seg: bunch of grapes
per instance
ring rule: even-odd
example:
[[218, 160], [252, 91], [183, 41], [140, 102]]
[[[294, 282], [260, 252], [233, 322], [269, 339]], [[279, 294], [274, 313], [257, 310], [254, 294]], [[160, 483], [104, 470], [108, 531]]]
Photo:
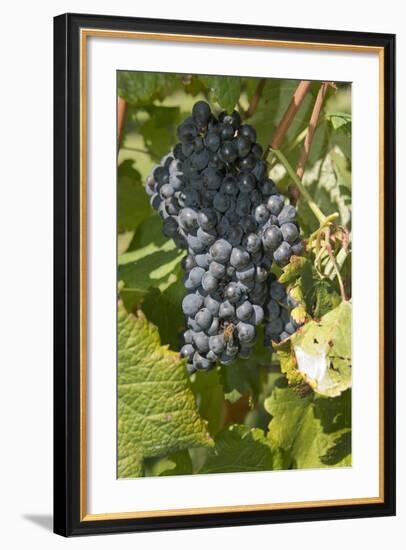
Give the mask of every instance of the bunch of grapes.
[[266, 344], [271, 346], [271, 341], [283, 339], [294, 327], [289, 315], [286, 295], [282, 296], [282, 287], [269, 271], [273, 262], [281, 266], [285, 265], [292, 255], [301, 255], [303, 248], [296, 219], [296, 210], [277, 190], [273, 181], [268, 178], [261, 145], [256, 142], [256, 131], [251, 125], [243, 124], [236, 110], [230, 116], [223, 112], [216, 118], [206, 102], [199, 101], [193, 106], [192, 114], [179, 125], [177, 134], [180, 141], [147, 178], [146, 188], [151, 197], [151, 204], [163, 220], [163, 233], [173, 239], [178, 247], [187, 249], [188, 254], [183, 261], [185, 272], [184, 285], [188, 292], [181, 303], [188, 327], [184, 335], [184, 344], [179, 353], [188, 360], [188, 371], [208, 370], [217, 363], [230, 364], [237, 356], [248, 357], [255, 343], [257, 334], [256, 327], [266, 320]]

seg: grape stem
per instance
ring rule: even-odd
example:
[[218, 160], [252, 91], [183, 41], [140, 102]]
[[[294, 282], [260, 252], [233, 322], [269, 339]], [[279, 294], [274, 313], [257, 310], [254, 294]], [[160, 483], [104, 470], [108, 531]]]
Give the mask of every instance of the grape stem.
[[324, 223], [314, 232], [310, 235], [309, 239], [308, 239], [310, 244], [311, 243], [313, 239], [317, 238], [320, 233], [324, 228], [328, 226], [334, 221], [339, 218], [339, 214], [340, 213], [336, 212], [324, 218], [325, 219]]
[[327, 91], [329, 85], [327, 82], [323, 82], [318, 92], [314, 105], [304, 142], [303, 149], [299, 159], [297, 168], [296, 173], [300, 180], [302, 179], [304, 172], [305, 166], [307, 162], [314, 135], [316, 129], [323, 104]]
[[[285, 156], [279, 149], [273, 149], [273, 153], [284, 166], [288, 174], [298, 188], [301, 194], [306, 201], [309, 207], [312, 211], [319, 222], [321, 228], [331, 221], [331, 216], [326, 217], [317, 205], [307, 190], [304, 186], [294, 170]], [[334, 219], [339, 215], [334, 214]]]
[[330, 231], [328, 227], [326, 230], [326, 239], [325, 248], [329, 256], [334, 268], [338, 281], [340, 289], [341, 296], [343, 301], [346, 302], [348, 301], [345, 290], [343, 282], [341, 275], [340, 270], [337, 264], [336, 258], [333, 253], [331, 245], [329, 241]]
[[126, 101], [122, 98], [118, 96], [117, 105], [117, 131], [118, 147], [120, 147], [121, 143], [124, 124], [126, 111]]
[[257, 107], [262, 95], [267, 80], [266, 78], [262, 78], [259, 82], [246, 112], [245, 113], [245, 118], [249, 118], [253, 116], [256, 111]]
[[280, 146], [286, 133], [294, 119], [294, 118], [311, 86], [311, 81], [301, 81], [298, 86], [282, 118], [279, 123], [271, 142], [265, 152], [264, 157], [266, 158], [271, 150], [279, 149]]
[[[301, 153], [299, 159], [296, 171], [297, 176], [302, 179], [307, 161], [310, 153], [310, 150], [315, 132], [317, 128], [321, 111], [328, 87], [330, 83], [323, 82], [320, 87], [314, 104], [309, 123], [305, 131], [303, 148]], [[296, 185], [289, 186], [290, 198], [295, 205], [299, 197], [299, 191]]]
[[[342, 267], [349, 254], [349, 253], [348, 249], [342, 248], [341, 248], [336, 256], [336, 263], [340, 271]], [[334, 273], [332, 273], [334, 268], [333, 262], [329, 261], [326, 266], [324, 272], [327, 277], [328, 275], [330, 279], [334, 279]]]

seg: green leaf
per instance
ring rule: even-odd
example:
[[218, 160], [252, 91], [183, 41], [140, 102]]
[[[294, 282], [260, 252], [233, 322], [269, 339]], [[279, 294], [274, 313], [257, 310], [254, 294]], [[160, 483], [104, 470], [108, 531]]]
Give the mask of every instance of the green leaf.
[[173, 90], [180, 81], [177, 75], [156, 72], [134, 71], [118, 71], [118, 95], [123, 98], [129, 103], [135, 104], [150, 103], [154, 99], [163, 99]]
[[326, 112], [325, 115], [326, 120], [330, 122], [334, 130], [340, 129], [344, 129], [345, 126], [347, 126], [346, 131], [351, 132], [351, 125], [352, 117], [351, 113], [341, 112]]
[[183, 86], [183, 90], [190, 96], [195, 97], [200, 94], [204, 93], [205, 87], [201, 80], [200, 80], [198, 75], [192, 75], [183, 75], [182, 82]]
[[192, 381], [192, 389], [196, 397], [197, 402], [200, 415], [208, 422], [208, 429], [211, 435], [215, 436], [222, 426], [224, 418], [224, 395], [218, 368], [207, 372], [196, 372]]
[[213, 94], [216, 100], [224, 110], [231, 114], [240, 97], [242, 80], [241, 77], [235, 76], [200, 76], [199, 77], [204, 84]]
[[199, 473], [222, 473], [241, 472], [264, 471], [276, 469], [280, 469], [283, 463], [280, 451], [276, 449], [274, 450], [265, 436], [263, 431], [257, 428], [250, 429], [242, 425], [232, 425], [219, 433], [215, 440], [215, 447], [210, 451], [206, 461], [201, 469]]
[[134, 303], [139, 303], [151, 288], [156, 288], [162, 291], [177, 280], [176, 271], [184, 254], [184, 252], [177, 249], [173, 241], [168, 239], [161, 244], [151, 242], [137, 249], [122, 254], [118, 259], [118, 279], [124, 282], [125, 286], [121, 294], [130, 293]]
[[319, 319], [331, 310], [335, 308], [339, 305], [340, 301], [340, 297], [337, 292], [332, 289], [331, 281], [324, 279], [315, 282], [314, 290], [315, 300], [315, 305], [313, 315], [315, 319]]
[[291, 314], [297, 323], [302, 324], [306, 319], [308, 314], [318, 319], [331, 310], [338, 306], [341, 300], [331, 280], [327, 279], [320, 279], [310, 259], [306, 257], [299, 257], [293, 256], [288, 264], [283, 268], [283, 272], [279, 278], [280, 283], [288, 285], [289, 293], [299, 304], [298, 307], [293, 309]]
[[[310, 194], [325, 215], [328, 215], [338, 211], [340, 215], [340, 225], [346, 226], [350, 226], [351, 216], [351, 171], [347, 158], [339, 146], [335, 145], [327, 152], [323, 159], [319, 160], [314, 170], [306, 171], [303, 180], [303, 184], [307, 187]], [[312, 232], [315, 228], [314, 221], [314, 215], [312, 221], [309, 208], [304, 200], [300, 198], [298, 204], [298, 216], [303, 230], [309, 228]], [[347, 142], [351, 142], [347, 137]]]
[[[288, 387], [279, 387], [276, 385], [273, 390], [271, 396], [266, 399], [264, 404], [265, 408], [273, 417], [269, 425], [268, 437], [272, 444], [278, 447], [281, 447], [286, 450], [290, 450], [294, 443], [297, 433], [300, 429], [302, 418], [312, 401], [312, 395], [301, 397], [292, 389]], [[284, 380], [280, 379], [280, 386]]]
[[257, 401], [261, 388], [261, 373], [270, 366], [272, 355], [268, 348], [263, 345], [264, 337], [262, 325], [257, 328], [257, 342], [248, 359], [238, 358], [232, 364], [220, 367], [220, 375], [225, 395], [226, 400], [233, 403], [239, 400], [244, 394], [249, 394], [250, 400]]
[[145, 459], [145, 477], [152, 476], [162, 476], [185, 475], [189, 475], [193, 473], [192, 462], [188, 451], [184, 450], [162, 458]]
[[[270, 142], [275, 130], [287, 108], [300, 81], [299, 80], [267, 79], [258, 107], [254, 115], [250, 120], [250, 124], [254, 125], [257, 131], [258, 140], [264, 147]], [[318, 89], [319, 85], [315, 83], [311, 87], [310, 92], [306, 95], [300, 108], [288, 130], [282, 147], [285, 151], [285, 143], [292, 143], [299, 134], [305, 129], [308, 124], [310, 115]], [[297, 154], [291, 159], [294, 165], [296, 164]]]
[[249, 410], [244, 420], [244, 425], [250, 428], [260, 428], [267, 432], [269, 422], [271, 419], [269, 414], [264, 407], [264, 401], [271, 393], [276, 382], [280, 380], [281, 376], [280, 368], [275, 364], [262, 372], [261, 373], [261, 389], [260, 394], [254, 408]]
[[316, 163], [320, 159], [325, 157], [326, 153], [330, 145], [331, 132], [325, 119], [320, 119], [314, 134], [310, 150], [306, 168], [306, 171], [311, 170]]
[[326, 215], [338, 210], [340, 214], [340, 221], [342, 226], [348, 226], [351, 218], [351, 173], [348, 166], [348, 163], [342, 152], [338, 147], [334, 147], [327, 156], [323, 162], [321, 169], [317, 188], [314, 194], [314, 199]]
[[140, 475], [140, 468], [131, 469], [130, 458], [136, 456], [139, 462], [141, 457], [162, 456], [195, 446], [211, 446], [212, 442], [205, 423], [199, 415], [184, 363], [177, 354], [160, 345], [159, 335], [155, 326], [149, 323], [141, 311], [135, 315], [127, 313], [120, 302], [118, 308], [118, 465], [119, 477], [132, 477]]
[[118, 432], [118, 467], [117, 474], [118, 478], [131, 478], [142, 477], [144, 474], [143, 455], [126, 437], [124, 432]]
[[333, 397], [338, 395], [351, 386], [351, 332], [352, 308], [350, 302], [342, 302], [338, 307], [327, 313], [318, 321], [311, 321], [307, 323], [288, 339], [275, 347], [281, 362], [281, 367], [284, 372], [294, 373], [313, 388], [318, 394]]
[[[322, 467], [350, 465], [351, 439], [350, 426], [341, 427], [335, 431], [326, 431], [320, 418], [320, 407], [325, 407], [324, 403], [320, 406], [319, 399], [315, 399], [313, 394], [302, 397], [290, 387], [283, 386], [283, 380], [280, 385], [275, 387], [271, 395], [265, 402], [265, 408], [273, 417], [269, 425], [268, 439], [273, 447], [281, 447], [291, 458], [293, 468], [318, 468]], [[327, 401], [335, 401], [344, 409], [348, 407], [347, 401], [336, 398]]]
[[238, 401], [244, 394], [249, 393], [255, 400], [258, 396], [260, 389], [260, 383], [259, 370], [256, 364], [244, 359], [238, 359], [230, 365], [224, 366], [221, 367], [221, 377], [225, 399], [232, 403]]
[[136, 230], [143, 221], [150, 215], [151, 209], [147, 196], [138, 171], [133, 168], [133, 162], [129, 159], [120, 164], [118, 168], [117, 199], [118, 232], [132, 230]]
[[[158, 327], [162, 344], [167, 344], [174, 350], [178, 350], [185, 323], [180, 304], [186, 292], [182, 281], [183, 272], [179, 264], [181, 257], [181, 252], [177, 252], [175, 245], [162, 234], [162, 219], [154, 214], [140, 225], [129, 247], [130, 255], [120, 256], [119, 264], [130, 260], [119, 268], [119, 277], [123, 275], [128, 286], [124, 286], [121, 290], [120, 295], [127, 310], [132, 311], [137, 304], [142, 303], [142, 308], [148, 319]], [[155, 267], [151, 268], [153, 274], [161, 273], [164, 277], [151, 280], [148, 273], [152, 260]], [[161, 265], [157, 251], [163, 251], [168, 262]], [[139, 284], [140, 277], [145, 277], [146, 272], [146, 278]], [[132, 287], [134, 280], [136, 286]], [[131, 264], [134, 260], [136, 264]]]
[[128, 248], [129, 251], [144, 247], [152, 243], [159, 247], [163, 245], [168, 241], [167, 237], [163, 235], [162, 228], [162, 220], [159, 215], [153, 213], [150, 209], [150, 217], [145, 220], [138, 228]]
[[183, 270], [179, 265], [172, 273], [169, 279], [175, 281], [164, 288], [153, 288], [143, 297], [142, 308], [148, 319], [157, 326], [162, 344], [168, 344], [172, 350], [178, 350], [182, 339], [182, 335], [185, 329], [185, 319], [180, 305], [186, 292], [183, 283]]
[[333, 398], [321, 397], [317, 397], [314, 402], [315, 404], [315, 416], [319, 418], [325, 432], [330, 433], [347, 428], [351, 428], [351, 389], [348, 389], [338, 397]]
[[117, 235], [117, 255], [120, 255], [127, 251], [132, 240], [134, 235], [134, 231], [126, 231]]
[[145, 146], [149, 153], [154, 157], [160, 158], [167, 154], [176, 142], [176, 129], [181, 120], [180, 111], [179, 107], [167, 107], [161, 106], [149, 105], [145, 109], [149, 115], [148, 119], [139, 125], [139, 131], [144, 139]]

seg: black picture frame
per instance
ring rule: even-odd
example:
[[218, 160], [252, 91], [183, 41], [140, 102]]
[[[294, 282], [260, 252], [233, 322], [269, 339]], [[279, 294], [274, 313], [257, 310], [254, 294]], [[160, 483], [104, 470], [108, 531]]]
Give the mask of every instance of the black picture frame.
[[[64, 536], [170, 529], [197, 528], [353, 518], [386, 516], [395, 515], [395, 242], [395, 35], [389, 34], [286, 28], [260, 26], [73, 14], [64, 14], [54, 18], [54, 532]], [[384, 151], [383, 155], [384, 169], [384, 322], [383, 343], [385, 351], [384, 378], [384, 407], [383, 412], [384, 440], [383, 501], [378, 503], [287, 509], [184, 515], [130, 519], [103, 519], [99, 521], [86, 521], [80, 515], [80, 450], [81, 446], [80, 401], [81, 384], [80, 373], [80, 153], [80, 28], [212, 36], [290, 41], [299, 43], [336, 44], [354, 44], [381, 48], [384, 56]]]

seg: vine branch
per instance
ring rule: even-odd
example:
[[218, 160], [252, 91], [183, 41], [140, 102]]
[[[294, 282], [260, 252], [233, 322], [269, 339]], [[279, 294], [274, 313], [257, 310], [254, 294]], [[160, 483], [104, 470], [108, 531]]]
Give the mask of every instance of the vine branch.
[[330, 235], [330, 231], [328, 228], [325, 233], [326, 239], [325, 248], [329, 256], [335, 270], [339, 285], [342, 300], [345, 302], [348, 301], [345, 290], [344, 285], [339, 268], [330, 243], [329, 240]]
[[[320, 87], [315, 101], [308, 126], [305, 130], [305, 134], [303, 148], [299, 158], [296, 173], [300, 181], [303, 177], [305, 168], [309, 155], [314, 136], [318, 123], [323, 104], [329, 84], [325, 82], [323, 82]], [[289, 188], [290, 198], [295, 205], [299, 197], [299, 191], [296, 185], [290, 185]]]
[[323, 104], [327, 91], [329, 84], [325, 82], [323, 82], [318, 92], [310, 119], [305, 138], [302, 152], [299, 159], [297, 168], [296, 173], [299, 178], [302, 179], [304, 172], [305, 166], [307, 162], [309, 155], [314, 135], [316, 129]]
[[118, 96], [117, 107], [117, 131], [118, 147], [120, 147], [121, 143], [122, 136], [122, 132], [124, 125], [125, 116], [126, 110], [126, 101], [122, 98]]
[[291, 100], [284, 114], [277, 127], [271, 142], [266, 151], [264, 156], [266, 157], [272, 149], [279, 149], [284, 137], [292, 122], [304, 99], [310, 88], [311, 81], [301, 81], [293, 95]]
[[266, 78], [262, 78], [259, 82], [250, 103], [245, 115], [246, 118], [249, 118], [254, 115], [258, 106], [258, 104], [261, 98], [267, 80]]

